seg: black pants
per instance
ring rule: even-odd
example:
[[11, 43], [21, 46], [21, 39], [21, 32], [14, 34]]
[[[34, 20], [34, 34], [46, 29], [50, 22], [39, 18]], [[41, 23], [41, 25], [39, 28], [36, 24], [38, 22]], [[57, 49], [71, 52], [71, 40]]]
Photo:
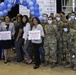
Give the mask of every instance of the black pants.
[[18, 42], [15, 42], [15, 46], [17, 57], [17, 61], [20, 62], [23, 60], [24, 60], [24, 56], [22, 47], [23, 43], [23, 39], [21, 38], [19, 38]]
[[0, 60], [1, 58], [2, 50], [1, 41], [0, 42]]
[[41, 61], [40, 60], [40, 54], [39, 49], [41, 44], [37, 44], [33, 43], [34, 51], [34, 57], [35, 65], [40, 65]]

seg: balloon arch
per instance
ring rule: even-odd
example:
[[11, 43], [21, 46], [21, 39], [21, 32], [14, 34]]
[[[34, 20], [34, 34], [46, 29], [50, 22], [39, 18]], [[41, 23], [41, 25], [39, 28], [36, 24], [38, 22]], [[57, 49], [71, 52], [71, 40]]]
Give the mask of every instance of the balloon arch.
[[29, 9], [31, 14], [36, 17], [38, 17], [41, 21], [43, 19], [42, 15], [43, 15], [42, 9], [40, 9], [39, 5], [36, 0], [4, 0], [4, 2], [0, 3], [0, 16], [6, 16], [7, 15], [10, 10], [11, 12], [11, 8], [15, 6], [17, 4], [25, 6]]

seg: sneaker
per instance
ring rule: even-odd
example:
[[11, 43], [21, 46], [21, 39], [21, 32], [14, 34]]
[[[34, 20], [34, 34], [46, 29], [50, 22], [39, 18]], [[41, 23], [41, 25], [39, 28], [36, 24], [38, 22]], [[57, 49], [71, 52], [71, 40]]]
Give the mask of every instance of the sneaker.
[[31, 58], [28, 62], [28, 64], [31, 64], [32, 62]]

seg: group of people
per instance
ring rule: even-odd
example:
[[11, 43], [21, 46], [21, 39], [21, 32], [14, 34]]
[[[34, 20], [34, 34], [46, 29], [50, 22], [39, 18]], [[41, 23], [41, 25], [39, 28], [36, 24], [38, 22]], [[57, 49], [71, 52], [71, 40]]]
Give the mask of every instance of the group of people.
[[[40, 68], [39, 67], [42, 62], [44, 66], [46, 66], [50, 64], [50, 67], [53, 68], [57, 66], [58, 65], [65, 65], [63, 66], [67, 68], [69, 67], [73, 69], [74, 70], [76, 70], [76, 49], [75, 51], [76, 47], [76, 14], [74, 12], [70, 13], [66, 16], [65, 17], [65, 13], [61, 12], [62, 13], [57, 13], [54, 17], [54, 15], [52, 12], [49, 17], [47, 14], [43, 14], [43, 19], [40, 23], [40, 20], [36, 17], [30, 16], [29, 19], [27, 15], [23, 15], [23, 16], [19, 14], [18, 13], [16, 18], [15, 16], [14, 18], [10, 20], [9, 16], [3, 17], [1, 17], [0, 30], [0, 32], [5, 31], [11, 31], [11, 38], [13, 39], [9, 40], [0, 40], [0, 56], [1, 54], [2, 49], [4, 49], [4, 61], [5, 65], [6, 63], [11, 61], [10, 58], [10, 51], [13, 46], [15, 47], [15, 49], [17, 57], [17, 62], [22, 62], [24, 59], [24, 55], [26, 55], [26, 58], [25, 63], [28, 64], [34, 63], [35, 64], [34, 69]], [[39, 36], [42, 37], [38, 40], [28, 40], [28, 32], [31, 31], [38, 31], [36, 30], [40, 30], [41, 35]]]

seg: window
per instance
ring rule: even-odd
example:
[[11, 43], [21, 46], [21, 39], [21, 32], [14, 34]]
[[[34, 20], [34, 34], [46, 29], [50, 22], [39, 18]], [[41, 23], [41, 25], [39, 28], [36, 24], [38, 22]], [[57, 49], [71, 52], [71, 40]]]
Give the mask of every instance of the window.
[[[76, 10], [76, 6], [73, 10], [73, 0], [62, 0], [62, 4], [61, 2], [62, 6], [62, 11], [66, 13], [67, 14], [74, 10], [75, 8]], [[75, 1], [75, 7], [76, 5], [76, 0]]]

